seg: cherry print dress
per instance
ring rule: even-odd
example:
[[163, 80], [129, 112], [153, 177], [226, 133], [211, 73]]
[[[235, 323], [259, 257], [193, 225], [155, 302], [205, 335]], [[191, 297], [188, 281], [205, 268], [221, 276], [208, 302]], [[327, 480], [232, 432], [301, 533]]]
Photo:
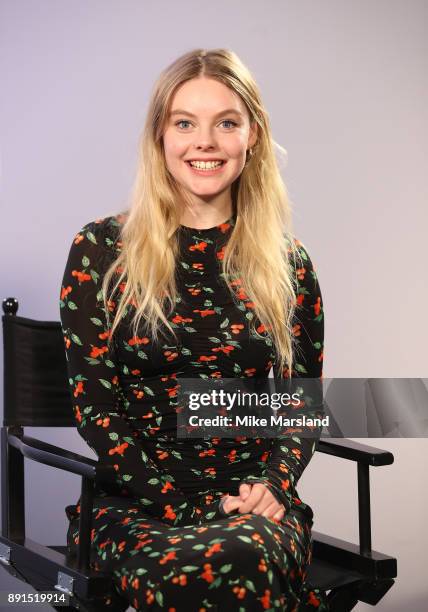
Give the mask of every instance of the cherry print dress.
[[[103, 462], [115, 465], [116, 480], [97, 486], [91, 534], [91, 568], [112, 574], [115, 592], [105, 598], [104, 607], [113, 610], [164, 610], [170, 612], [240, 611], [279, 611], [329, 610], [323, 593], [306, 582], [306, 568], [311, 559], [312, 509], [300, 499], [295, 485], [314, 453], [316, 440], [304, 437], [177, 439], [177, 414], [173, 406], [177, 393], [177, 376], [197, 378], [267, 377], [275, 361], [275, 352], [261, 324], [257, 328], [263, 339], [250, 335], [248, 325], [254, 307], [237, 278], [233, 284], [235, 301], [222, 278], [220, 265], [224, 250], [236, 222], [235, 215], [220, 225], [202, 231], [183, 226], [178, 229], [179, 249], [176, 271], [179, 296], [169, 320], [179, 339], [154, 341], [143, 332], [133, 336], [130, 324], [134, 306], [130, 302], [109, 350], [107, 343], [109, 330], [101, 296], [101, 284], [104, 272], [121, 250], [120, 230], [124, 214], [88, 222], [73, 239], [63, 277], [60, 299], [60, 312], [73, 410], [78, 432]], [[292, 376], [321, 378], [324, 328], [322, 299], [317, 277], [306, 248], [295, 238], [304, 265], [295, 270], [299, 304], [293, 328], [294, 341], [298, 349]], [[224, 494], [238, 495], [241, 482], [263, 482], [287, 510], [280, 522], [253, 513], [225, 515], [218, 503]], [[78, 543], [79, 500], [65, 509], [69, 522], [66, 542], [72, 555]], [[117, 306], [116, 297], [109, 304], [111, 319]]]

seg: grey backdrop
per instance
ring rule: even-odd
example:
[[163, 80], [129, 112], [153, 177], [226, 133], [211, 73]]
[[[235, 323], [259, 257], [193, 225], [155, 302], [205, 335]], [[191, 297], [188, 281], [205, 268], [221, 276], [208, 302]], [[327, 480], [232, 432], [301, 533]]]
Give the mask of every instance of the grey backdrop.
[[[204, 3], [193, 1], [3, 0], [0, 4], [1, 117], [2, 297], [18, 297], [20, 315], [45, 320], [59, 320], [59, 289], [68, 251], [75, 233], [88, 221], [122, 209], [127, 200], [135, 168], [137, 139], [142, 128], [149, 92], [160, 70], [182, 53], [196, 47], [228, 47], [237, 52], [256, 77], [270, 116], [275, 140], [288, 150], [288, 164], [282, 169], [293, 202], [296, 234], [308, 247], [318, 272], [326, 313], [325, 377], [426, 377], [428, 287], [426, 282], [427, 172], [427, 22], [428, 2], [413, 0], [244, 1]], [[396, 585], [378, 606], [378, 611], [401, 612], [404, 606], [413, 612], [426, 610], [426, 525], [428, 442], [421, 439], [378, 439], [369, 441], [396, 454], [394, 465], [372, 470], [373, 548], [398, 557], [399, 575]], [[315, 529], [357, 542], [356, 470], [354, 464], [317, 454], [304, 474], [299, 489], [301, 497], [315, 509]], [[26, 468], [27, 520], [29, 536], [46, 544], [65, 542], [66, 523], [63, 507], [79, 497], [79, 478], [28, 462]], [[75, 430], [32, 430], [34, 436], [95, 457]], [[0, 568], [0, 584], [2, 590], [24, 589]], [[358, 611], [373, 609], [359, 604]]]

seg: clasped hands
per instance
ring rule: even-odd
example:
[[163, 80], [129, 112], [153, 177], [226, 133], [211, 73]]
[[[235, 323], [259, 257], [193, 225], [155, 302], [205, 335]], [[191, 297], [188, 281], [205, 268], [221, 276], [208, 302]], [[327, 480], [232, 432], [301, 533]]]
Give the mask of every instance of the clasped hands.
[[284, 506], [277, 500], [264, 484], [260, 483], [256, 483], [252, 485], [246, 483], [242, 483], [239, 488], [239, 496], [227, 495], [221, 498], [225, 500], [223, 504], [223, 511], [228, 514], [238, 509], [239, 513], [243, 514], [251, 512], [269, 518], [276, 520], [280, 520], [284, 517], [285, 510]]

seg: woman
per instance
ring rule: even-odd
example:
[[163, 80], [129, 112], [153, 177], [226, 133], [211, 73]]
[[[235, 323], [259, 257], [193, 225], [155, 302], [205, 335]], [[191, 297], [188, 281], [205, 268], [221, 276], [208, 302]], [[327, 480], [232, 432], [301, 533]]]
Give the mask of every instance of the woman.
[[[72, 400], [78, 431], [103, 462], [115, 465], [116, 481], [98, 488], [93, 514], [91, 563], [94, 569], [112, 572], [117, 591], [104, 604], [113, 609], [160, 609], [179, 612], [214, 610], [327, 610], [322, 594], [305, 583], [306, 567], [311, 558], [312, 509], [299, 498], [295, 485], [315, 450], [315, 441], [304, 437], [177, 439], [177, 376], [205, 379], [267, 377], [272, 366], [277, 377], [303, 376], [315, 378], [322, 376], [323, 316], [321, 292], [308, 252], [292, 234], [288, 198], [276, 162], [268, 117], [253, 77], [234, 53], [223, 49], [197, 50], [180, 57], [162, 73], [151, 96], [143, 138], [130, 210], [87, 223], [74, 238], [65, 270], [60, 302]], [[68, 546], [75, 552], [80, 508], [78, 503], [65, 508], [69, 519]]]

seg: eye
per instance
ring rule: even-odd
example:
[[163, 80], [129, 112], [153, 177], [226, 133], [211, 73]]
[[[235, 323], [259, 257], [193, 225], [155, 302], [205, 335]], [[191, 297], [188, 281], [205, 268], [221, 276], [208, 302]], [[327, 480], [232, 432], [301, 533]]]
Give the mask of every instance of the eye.
[[[236, 127], [238, 125], [235, 121], [231, 120], [224, 120], [220, 123], [227, 123], [232, 125], [232, 127]], [[188, 120], [180, 120], [175, 123], [176, 126], [180, 126], [180, 124], [190, 124], [190, 121]], [[183, 129], [187, 129], [185, 128], [180, 128]]]
[[176, 127], [177, 126], [182, 123], [191, 123], [187, 120], [181, 120], [175, 123]]
[[235, 121], [231, 120], [224, 120], [220, 123], [227, 123], [232, 124], [235, 128], [237, 125], [237, 123]]

